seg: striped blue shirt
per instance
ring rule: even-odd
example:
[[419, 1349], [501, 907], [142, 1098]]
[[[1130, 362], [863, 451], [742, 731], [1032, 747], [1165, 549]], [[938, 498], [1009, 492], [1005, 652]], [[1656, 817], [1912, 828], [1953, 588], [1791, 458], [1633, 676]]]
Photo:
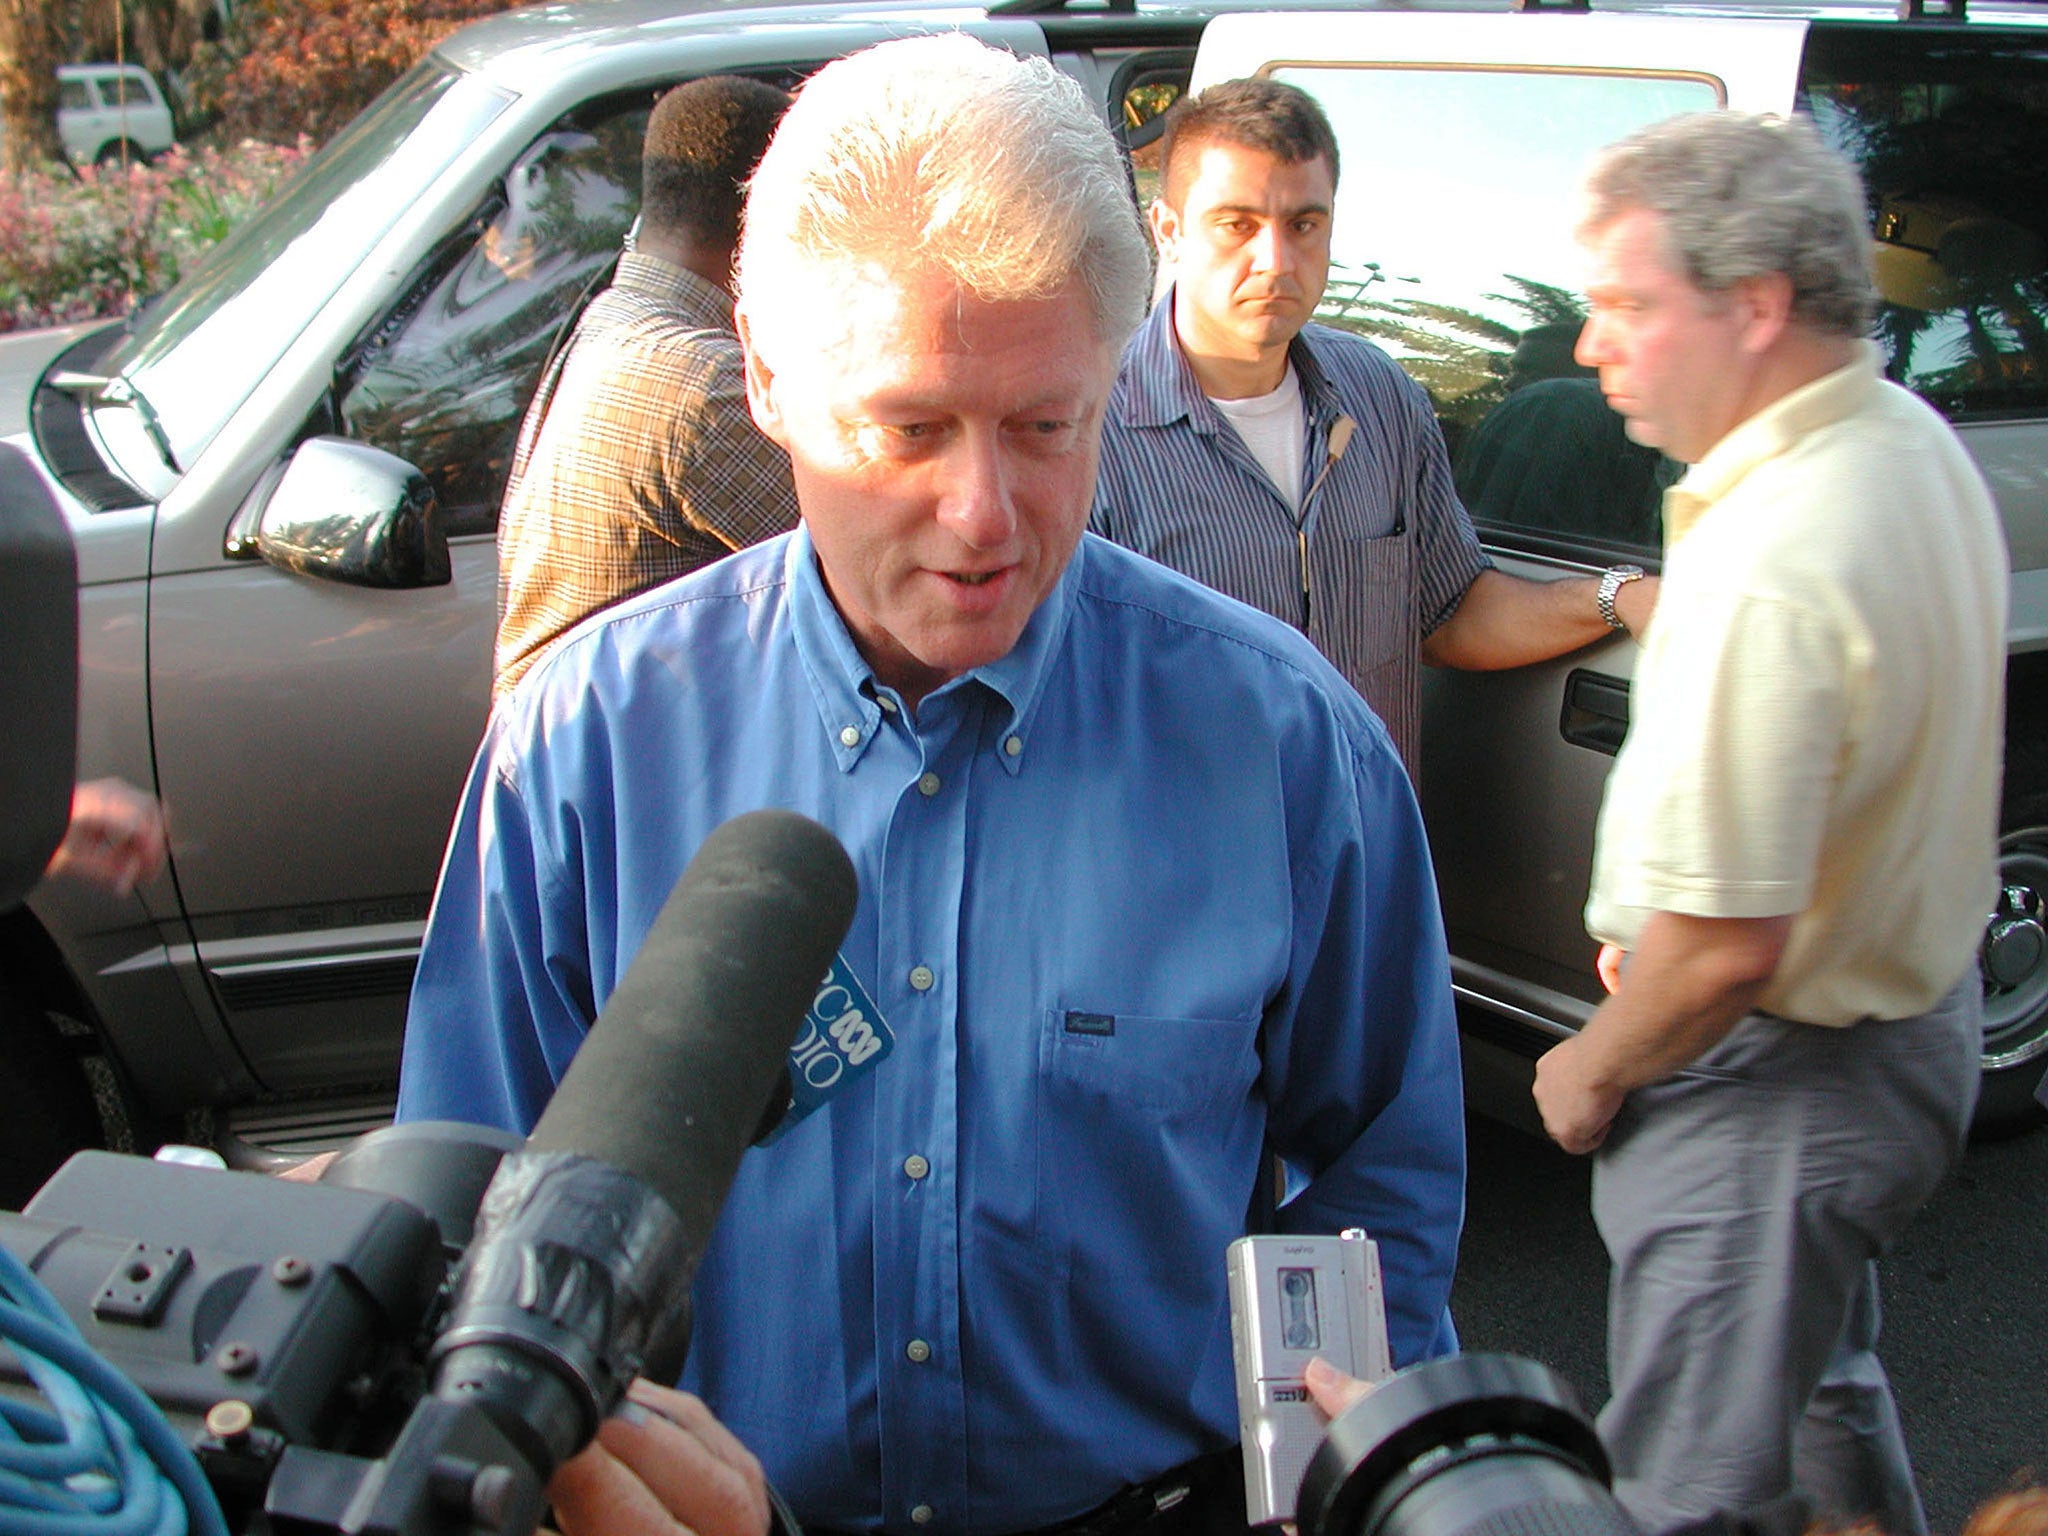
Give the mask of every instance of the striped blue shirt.
[[[1321, 326], [1308, 325], [1290, 346], [1289, 358], [1301, 382], [1308, 427], [1300, 518], [1200, 387], [1174, 335], [1170, 293], [1131, 340], [1109, 403], [1092, 529], [1302, 629], [1383, 718], [1412, 774], [1419, 731], [1417, 675], [1419, 641], [1448, 617], [1478, 574], [1491, 565], [1456, 494], [1442, 434], [1427, 396], [1384, 352], [1362, 339]], [[1336, 464], [1327, 463], [1332, 427], [1342, 415], [1355, 422], [1355, 433]]]
[[861, 900], [841, 955], [896, 1036], [889, 1059], [771, 1145], [747, 1152], [695, 1281], [695, 1328], [685, 1380], [757, 1454], [806, 1526], [975, 1536], [1051, 1525], [1238, 1435], [1224, 1253], [1258, 1203], [1267, 1146], [1285, 1157], [1297, 1192], [1272, 1223], [1289, 1232], [1364, 1226], [1379, 1240], [1392, 1351], [1404, 1363], [1455, 1347], [1446, 1308], [1462, 1211], [1461, 1081], [1443, 934], [1420, 813], [1383, 729], [1324, 659], [1288, 628], [1105, 542], [1087, 537], [1011, 652], [906, 708], [855, 650], [801, 529], [609, 609], [559, 642], [494, 712], [455, 830], [411, 1000], [401, 1114], [529, 1128], [693, 851], [726, 817], [767, 805], [801, 810], [833, 828], [858, 868]]

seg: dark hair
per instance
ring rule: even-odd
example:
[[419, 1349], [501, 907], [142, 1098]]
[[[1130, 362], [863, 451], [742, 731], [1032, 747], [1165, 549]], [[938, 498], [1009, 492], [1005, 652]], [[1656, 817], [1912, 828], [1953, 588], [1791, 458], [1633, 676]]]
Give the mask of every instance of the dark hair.
[[737, 243], [746, 185], [791, 98], [786, 93], [765, 83], [739, 76], [715, 75], [688, 82], [667, 92], [652, 110], [643, 144], [641, 213], [645, 226], [652, 231], [689, 234], [700, 240], [729, 244]]
[[1185, 189], [1189, 166], [1200, 149], [1220, 142], [1259, 151], [1291, 164], [1326, 158], [1334, 187], [1340, 165], [1336, 137], [1325, 114], [1312, 97], [1297, 87], [1261, 77], [1220, 82], [1191, 97], [1182, 97], [1165, 115], [1162, 138], [1162, 194], [1169, 206], [1177, 207]]

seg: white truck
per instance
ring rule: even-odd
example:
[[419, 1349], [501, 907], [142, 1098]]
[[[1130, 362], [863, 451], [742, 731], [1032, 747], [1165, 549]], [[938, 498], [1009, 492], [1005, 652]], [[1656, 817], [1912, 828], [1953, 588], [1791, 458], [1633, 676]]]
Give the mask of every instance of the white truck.
[[173, 114], [156, 80], [142, 67], [132, 64], [101, 63], [60, 66], [57, 125], [66, 156], [75, 164], [143, 163], [170, 148], [175, 141]]

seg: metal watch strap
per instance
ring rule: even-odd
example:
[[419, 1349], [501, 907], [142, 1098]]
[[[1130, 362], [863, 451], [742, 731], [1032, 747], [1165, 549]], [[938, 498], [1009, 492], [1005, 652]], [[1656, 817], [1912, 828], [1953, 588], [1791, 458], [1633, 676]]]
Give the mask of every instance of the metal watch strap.
[[1625, 564], [1608, 568], [1601, 575], [1597, 589], [1596, 604], [1600, 616], [1611, 630], [1628, 634], [1628, 626], [1619, 616], [1615, 606], [1617, 594], [1626, 583], [1644, 578], [1647, 573], [1640, 566]]

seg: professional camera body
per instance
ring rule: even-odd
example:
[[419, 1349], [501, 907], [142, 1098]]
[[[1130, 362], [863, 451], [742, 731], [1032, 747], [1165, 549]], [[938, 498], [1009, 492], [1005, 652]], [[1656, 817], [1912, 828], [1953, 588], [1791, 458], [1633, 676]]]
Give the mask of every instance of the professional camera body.
[[[515, 1138], [475, 1127], [427, 1123], [383, 1130], [352, 1145], [317, 1185], [92, 1151], [74, 1156], [19, 1215], [0, 1213], [0, 1242], [31, 1268], [100, 1356], [143, 1391], [194, 1451], [233, 1531], [513, 1531], [532, 1529], [551, 1462], [473, 1392], [428, 1388], [453, 1293], [452, 1280], [482, 1194]], [[5, 1376], [27, 1387], [12, 1361]]]

